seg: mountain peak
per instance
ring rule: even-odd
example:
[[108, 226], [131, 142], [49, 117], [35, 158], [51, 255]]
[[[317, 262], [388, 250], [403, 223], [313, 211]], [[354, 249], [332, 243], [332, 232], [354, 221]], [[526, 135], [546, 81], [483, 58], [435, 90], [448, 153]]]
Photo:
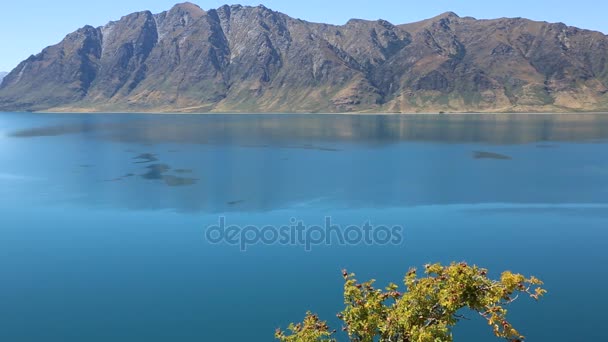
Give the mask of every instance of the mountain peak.
[[438, 22], [442, 22], [460, 19], [462, 18], [455, 13], [448, 11], [431, 18], [415, 22], [398, 25], [409, 31], [414, 32], [418, 30], [434, 24]]
[[441, 13], [441, 14], [430, 19], [431, 20], [451, 19], [460, 19], [460, 16], [453, 12], [449, 11], [447, 12]]
[[199, 16], [204, 14], [205, 12], [202, 8], [195, 4], [190, 2], [182, 2], [184, 3], [179, 3], [173, 6], [171, 10], [172, 11], [181, 11], [186, 12], [192, 15], [196, 15]]
[[439, 15], [432, 19], [438, 19], [451, 18], [455, 18], [457, 19], [461, 17], [455, 13], [451, 11], [447, 11], [449, 12], [445, 12]]

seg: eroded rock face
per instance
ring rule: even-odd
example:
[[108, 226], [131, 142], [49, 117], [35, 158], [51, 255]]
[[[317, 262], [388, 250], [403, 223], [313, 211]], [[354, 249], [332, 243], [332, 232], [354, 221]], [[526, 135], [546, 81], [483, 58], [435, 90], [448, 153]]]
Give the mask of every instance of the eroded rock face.
[[384, 21], [352, 20], [341, 26], [305, 22], [263, 7], [226, 6], [206, 11], [193, 4], [184, 2], [163, 13], [137, 12], [98, 28], [87, 26], [69, 35], [61, 42], [24, 61], [6, 76], [0, 87], [0, 110], [181, 111], [189, 112], [226, 111], [299, 112], [373, 111], [386, 112], [449, 111], [543, 111], [608, 110], [608, 37], [601, 33], [555, 24], [518, 19], [477, 20], [448, 13], [417, 23], [397, 25]]

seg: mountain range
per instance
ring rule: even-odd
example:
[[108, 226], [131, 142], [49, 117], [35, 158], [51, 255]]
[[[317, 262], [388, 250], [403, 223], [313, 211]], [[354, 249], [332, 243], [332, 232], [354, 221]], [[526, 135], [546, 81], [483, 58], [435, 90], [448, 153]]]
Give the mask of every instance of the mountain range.
[[213, 112], [374, 112], [385, 113], [430, 112], [563, 112], [608, 110], [608, 37], [602, 33], [571, 27], [561, 23], [547, 23], [518, 18], [479, 20], [449, 12], [418, 22], [398, 25], [382, 20], [373, 21], [353, 19], [342, 26], [307, 22], [264, 7], [226, 6], [206, 11], [191, 3], [183, 3], [157, 15], [147, 11], [130, 14], [100, 27], [86, 26], [66, 36], [62, 41], [23, 61], [5, 77], [0, 86], [0, 111]]
[[9, 73], [7, 72], [0, 72], [0, 83], [1, 85], [3, 78]]

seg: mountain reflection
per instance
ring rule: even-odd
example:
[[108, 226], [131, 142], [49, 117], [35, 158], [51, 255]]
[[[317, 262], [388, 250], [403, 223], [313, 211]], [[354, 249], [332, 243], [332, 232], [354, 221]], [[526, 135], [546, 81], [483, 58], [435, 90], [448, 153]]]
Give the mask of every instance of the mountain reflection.
[[404, 141], [461, 142], [477, 142], [497, 144], [515, 144], [546, 141], [576, 141], [608, 138], [608, 116], [600, 114], [561, 114], [557, 115], [513, 114], [462, 115], [458, 114], [440, 115], [423, 114], [419, 115], [224, 115], [138, 115], [124, 114], [124, 116], [89, 114], [68, 120], [69, 124], [24, 129], [13, 132], [10, 136], [24, 138], [86, 133], [96, 133], [103, 138], [119, 142], [146, 143], [150, 144], [167, 142], [180, 143], [213, 144], [231, 143], [258, 147], [262, 144], [283, 145], [299, 148], [327, 149], [327, 147], [305, 144], [311, 141], [322, 142], [386, 143]]
[[[608, 164], [598, 156], [605, 151], [608, 134], [608, 116], [588, 114], [554, 115], [409, 115], [403, 116], [325, 115], [97, 115], [8, 114], [2, 117], [8, 136], [0, 137], [11, 144], [0, 144], [0, 173], [22, 174], [34, 179], [47, 179], [48, 184], [22, 182], [12, 183], [5, 198], [76, 203], [88, 206], [105, 206], [139, 210], [168, 209], [193, 212], [262, 211], [305, 206], [332, 207], [381, 207], [438, 204], [484, 203], [602, 203], [606, 197]], [[580, 148], [568, 142], [597, 142]], [[2, 156], [12, 157], [2, 165]]]

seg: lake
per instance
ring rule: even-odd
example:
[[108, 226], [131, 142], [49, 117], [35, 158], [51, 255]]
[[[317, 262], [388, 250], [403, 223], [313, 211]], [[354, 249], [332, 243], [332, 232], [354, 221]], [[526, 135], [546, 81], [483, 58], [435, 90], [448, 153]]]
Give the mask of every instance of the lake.
[[[306, 310], [314, 311], [340, 331], [335, 314], [343, 308], [341, 268], [355, 272], [360, 280], [377, 279], [379, 286], [400, 281], [409, 267], [434, 262], [465, 261], [489, 268], [495, 278], [505, 269], [544, 279], [549, 293], [539, 304], [523, 298], [509, 309], [513, 325], [531, 341], [602, 341], [608, 272], [608, 116], [589, 114], [549, 115], [252, 115], [181, 115], [0, 113], [0, 341], [105, 341], [272, 341], [275, 329], [303, 319]], [[294, 241], [284, 244], [270, 236], [250, 240], [246, 246], [228, 241], [218, 242], [208, 231], [220, 222], [241, 227], [279, 227], [301, 222], [308, 226], [323, 226], [327, 219], [342, 229], [354, 225], [401, 227], [400, 238], [384, 244], [352, 239], [304, 244]], [[473, 316], [454, 331], [455, 341], [497, 341], [486, 323]]]

